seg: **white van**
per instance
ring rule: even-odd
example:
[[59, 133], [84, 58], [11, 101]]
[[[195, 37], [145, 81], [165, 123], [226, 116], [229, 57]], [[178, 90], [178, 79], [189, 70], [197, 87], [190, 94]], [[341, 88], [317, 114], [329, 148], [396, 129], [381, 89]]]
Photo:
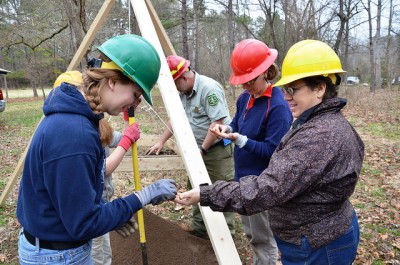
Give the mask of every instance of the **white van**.
[[358, 77], [354, 76], [349, 76], [346, 81], [347, 85], [355, 85], [360, 83], [360, 81]]

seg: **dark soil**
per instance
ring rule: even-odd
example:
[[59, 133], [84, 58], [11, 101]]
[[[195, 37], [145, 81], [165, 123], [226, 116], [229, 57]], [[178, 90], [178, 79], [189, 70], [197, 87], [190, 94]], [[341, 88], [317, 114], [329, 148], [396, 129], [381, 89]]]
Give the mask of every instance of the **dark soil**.
[[[148, 150], [151, 147], [147, 146], [138, 146], [138, 155], [141, 156], [155, 156], [157, 155], [153, 153], [149, 155], [146, 154]], [[173, 150], [169, 149], [168, 148], [164, 146], [163, 150], [160, 151], [159, 155], [177, 155]], [[127, 156], [131, 155], [130, 154], [128, 151]]]
[[[162, 218], [144, 209], [144, 214], [145, 232], [146, 240], [145, 247], [147, 251], [147, 259], [149, 265], [173, 265], [180, 264], [203, 265], [209, 265], [218, 264], [217, 260], [210, 241], [193, 236], [179, 228], [176, 224]], [[111, 232], [110, 237], [113, 254], [113, 264], [121, 265], [128, 264], [143, 265], [142, 252], [139, 237], [139, 231], [131, 237], [125, 239], [115, 232]]]

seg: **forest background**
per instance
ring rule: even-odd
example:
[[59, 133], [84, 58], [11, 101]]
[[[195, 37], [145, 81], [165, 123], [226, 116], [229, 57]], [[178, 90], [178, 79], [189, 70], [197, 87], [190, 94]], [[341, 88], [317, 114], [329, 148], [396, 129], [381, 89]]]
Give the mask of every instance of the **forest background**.
[[[339, 54], [347, 76], [357, 76], [362, 82], [357, 86], [341, 87], [341, 95], [350, 100], [345, 113], [366, 144], [366, 155], [360, 180], [352, 200], [360, 219], [361, 239], [356, 264], [400, 264], [400, 104], [400, 94], [398, 80], [400, 73], [400, 2], [395, 0], [338, 0], [329, 2], [321, 0], [277, 0], [271, 1], [251, 0], [206, 0], [153, 0], [152, 3], [177, 53], [191, 60], [191, 67], [200, 73], [212, 77], [226, 85], [228, 100], [233, 109], [235, 98], [242, 89], [229, 87], [230, 65], [230, 54], [236, 44], [246, 38], [257, 38], [279, 51], [278, 63], [280, 67], [284, 56], [292, 44], [304, 39], [318, 39], [326, 42]], [[3, 91], [7, 100], [7, 108], [0, 116], [0, 192], [4, 189], [41, 116], [42, 96], [46, 96], [56, 77], [66, 69], [104, 1], [92, 0], [0, 0], [0, 68], [11, 71], [7, 76], [8, 91]], [[96, 56], [96, 47], [112, 36], [128, 33], [140, 34], [134, 13], [129, 9], [130, 2], [117, 0], [82, 61], [79, 71], [84, 68], [89, 57]], [[16, 186], [5, 206], [0, 208], [0, 263], [17, 264], [16, 244], [19, 225], [15, 217], [17, 191]], [[163, 126], [158, 118], [141, 108], [138, 117], [146, 133], [162, 134]], [[234, 239], [245, 265], [251, 264], [248, 245], [242, 237]], [[157, 87], [154, 92], [157, 112], [163, 114], [162, 119], [168, 120]], [[167, 219], [189, 219], [187, 211], [174, 213], [175, 217], [168, 214]], [[34, 98], [14, 99], [16, 91]], [[155, 210], [163, 216], [172, 212], [159, 208]], [[0, 78], [0, 86], [4, 88], [4, 79]]]
[[[371, 92], [386, 86], [391, 87], [392, 83], [400, 74], [400, 2], [393, 0], [338, 0], [332, 1], [312, 0], [152, 0], [153, 5], [177, 53], [191, 60], [192, 68], [227, 85], [231, 71], [230, 66], [230, 54], [236, 44], [246, 38], [256, 38], [279, 51], [278, 62], [279, 67], [287, 51], [294, 43], [306, 39], [317, 39], [328, 43], [338, 54], [346, 71], [348, 76], [356, 76], [370, 87]], [[51, 86], [56, 77], [66, 69], [104, 1], [98, 0], [0, 0], [0, 68], [12, 71], [7, 76], [8, 85], [11, 89], [31, 87], [34, 96], [38, 96], [38, 90]], [[114, 6], [86, 54], [81, 67], [85, 67], [87, 58], [94, 55], [97, 46], [112, 36], [128, 33], [140, 34], [135, 16], [130, 7], [130, 0], [117, 0]], [[0, 85], [4, 86], [4, 80], [0, 80]]]

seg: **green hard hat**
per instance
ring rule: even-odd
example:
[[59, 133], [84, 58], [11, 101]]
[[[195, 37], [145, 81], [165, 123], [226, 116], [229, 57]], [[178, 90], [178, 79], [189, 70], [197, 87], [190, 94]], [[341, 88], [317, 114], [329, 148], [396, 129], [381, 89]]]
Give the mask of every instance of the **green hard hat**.
[[117, 65], [123, 70], [124, 74], [137, 83], [144, 91], [143, 96], [148, 103], [152, 105], [151, 91], [158, 79], [161, 65], [160, 59], [158, 54], [154, 47], [146, 40], [140, 36], [132, 34], [127, 34], [114, 37], [103, 43], [98, 49], [114, 62]]

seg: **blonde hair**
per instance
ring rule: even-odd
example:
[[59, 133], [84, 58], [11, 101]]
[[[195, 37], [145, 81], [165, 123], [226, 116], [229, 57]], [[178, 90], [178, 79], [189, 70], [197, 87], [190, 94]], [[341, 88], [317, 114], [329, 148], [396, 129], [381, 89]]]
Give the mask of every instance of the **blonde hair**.
[[[128, 77], [118, 70], [114, 70], [97, 68], [93, 68], [87, 70], [83, 75], [83, 84], [79, 87], [83, 92], [85, 98], [94, 114], [97, 115], [101, 114], [103, 112], [102, 107], [102, 103], [101, 92], [104, 88], [108, 86], [108, 80], [117, 81], [126, 84], [132, 82]], [[103, 146], [107, 146], [111, 143], [113, 135], [113, 129], [109, 122], [105, 119], [99, 119], [99, 134], [101, 142]]]

